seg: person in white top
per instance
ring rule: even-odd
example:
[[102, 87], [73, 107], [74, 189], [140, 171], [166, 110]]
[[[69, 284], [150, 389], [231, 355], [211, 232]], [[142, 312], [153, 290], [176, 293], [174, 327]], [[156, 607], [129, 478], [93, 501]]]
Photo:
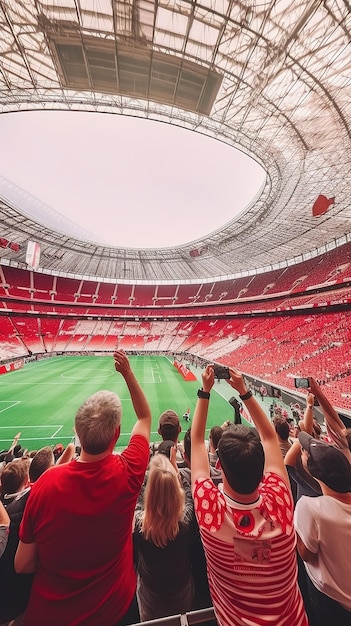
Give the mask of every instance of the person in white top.
[[349, 553], [349, 546], [351, 534], [351, 465], [341, 450], [314, 438], [306, 432], [301, 432], [298, 437], [303, 451], [302, 456], [303, 463], [312, 476], [319, 482], [323, 494], [315, 498], [304, 496], [297, 502], [294, 517], [294, 523], [298, 538], [298, 551], [305, 564], [312, 612], [309, 616], [311, 626], [329, 626], [334, 623], [340, 626], [351, 626], [351, 567]]

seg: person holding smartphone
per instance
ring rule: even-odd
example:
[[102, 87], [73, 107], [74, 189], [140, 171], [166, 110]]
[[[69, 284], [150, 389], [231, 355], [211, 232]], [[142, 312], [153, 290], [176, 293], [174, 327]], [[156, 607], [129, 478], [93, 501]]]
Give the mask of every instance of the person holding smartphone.
[[208, 365], [202, 375], [202, 387], [199, 391], [191, 431], [192, 461], [192, 487], [195, 511], [206, 556], [210, 591], [216, 616], [219, 626], [241, 626], [245, 624], [264, 623], [270, 626], [309, 626], [297, 580], [296, 537], [292, 522], [294, 506], [288, 477], [274, 428], [263, 410], [246, 386], [243, 376], [231, 367], [228, 382], [239, 394], [254, 422], [256, 429], [249, 428], [241, 424], [232, 426], [223, 433], [218, 444], [218, 453], [223, 479], [223, 488], [217, 488], [211, 479], [205, 439], [206, 423], [211, 392], [214, 382], [213, 366]]

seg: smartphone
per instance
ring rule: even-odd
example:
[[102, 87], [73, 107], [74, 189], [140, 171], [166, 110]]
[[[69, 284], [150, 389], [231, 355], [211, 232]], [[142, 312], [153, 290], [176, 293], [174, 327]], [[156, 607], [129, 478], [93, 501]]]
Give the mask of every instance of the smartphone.
[[229, 368], [225, 366], [217, 364], [213, 364], [214, 374], [215, 378], [220, 379], [230, 379], [230, 375]]
[[295, 378], [294, 381], [295, 387], [298, 388], [306, 388], [306, 389], [310, 387], [310, 383], [309, 378]]

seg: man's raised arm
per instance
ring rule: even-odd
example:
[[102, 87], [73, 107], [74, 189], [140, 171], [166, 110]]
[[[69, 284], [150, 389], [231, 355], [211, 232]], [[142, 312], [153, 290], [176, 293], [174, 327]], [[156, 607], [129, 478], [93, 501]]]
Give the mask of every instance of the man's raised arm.
[[309, 434], [313, 434], [314, 402], [315, 397], [313, 393], [308, 392], [306, 399], [306, 407], [304, 412], [304, 416], [302, 421], [304, 430]]
[[18, 443], [19, 440], [21, 436], [21, 432], [18, 432], [15, 436], [11, 445], [9, 449], [8, 448], [8, 452], [13, 452], [13, 451], [15, 447]]
[[129, 360], [126, 354], [123, 350], [116, 350], [114, 353], [114, 358], [115, 368], [123, 377], [128, 387], [134, 409], [138, 420], [132, 430], [132, 435], [138, 434], [144, 436], [148, 441], [150, 440], [151, 422], [151, 411], [145, 394], [134, 374], [131, 368]]
[[327, 432], [333, 441], [342, 451], [351, 463], [351, 454], [346, 436], [346, 428], [339, 415], [333, 407], [328, 398], [326, 397], [321, 388], [313, 377], [309, 377], [310, 387], [310, 391], [318, 400], [319, 404], [324, 416], [327, 428]]
[[208, 455], [205, 443], [205, 435], [206, 425], [210, 395], [214, 382], [214, 373], [212, 365], [208, 365], [202, 374], [202, 388], [198, 393], [198, 398], [193, 417], [191, 429], [191, 476], [192, 486], [194, 486], [196, 479], [203, 478], [210, 476], [210, 471]]

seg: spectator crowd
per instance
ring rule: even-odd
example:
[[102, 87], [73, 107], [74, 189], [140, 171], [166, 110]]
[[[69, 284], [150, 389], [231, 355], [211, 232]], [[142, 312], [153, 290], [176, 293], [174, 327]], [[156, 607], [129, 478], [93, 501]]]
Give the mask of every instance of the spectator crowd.
[[[115, 371], [125, 381], [136, 417], [129, 443], [121, 453], [114, 453], [121, 431], [123, 405], [118, 395], [103, 390], [89, 397], [77, 411], [74, 427], [78, 444], [49, 446], [30, 452], [21, 448], [19, 432], [9, 449], [0, 453], [0, 626], [125, 626], [213, 606], [217, 626], [333, 626], [351, 626], [351, 562], [348, 549], [351, 535], [351, 436], [315, 378], [309, 377], [305, 408], [292, 404], [290, 414], [272, 401], [269, 418], [240, 373], [231, 367], [228, 382], [240, 406], [244, 405], [255, 426], [244, 426], [239, 419], [212, 427], [206, 440], [206, 424], [215, 380], [213, 365], [205, 365], [193, 416], [188, 409], [181, 420], [171, 407], [159, 416], [159, 442], [150, 442], [151, 414], [148, 400], [133, 371], [127, 355], [120, 349], [114, 353]], [[323, 430], [313, 414], [316, 399], [324, 417]], [[187, 428], [181, 443], [182, 420]]]

